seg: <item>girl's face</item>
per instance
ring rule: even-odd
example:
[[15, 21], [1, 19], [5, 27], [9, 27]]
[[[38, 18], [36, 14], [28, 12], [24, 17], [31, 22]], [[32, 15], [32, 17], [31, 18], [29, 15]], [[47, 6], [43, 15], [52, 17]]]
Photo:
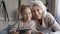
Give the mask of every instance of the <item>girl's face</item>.
[[42, 17], [42, 12], [41, 8], [37, 6], [33, 6], [32, 8], [32, 12], [33, 18], [37, 19], [41, 19]]
[[30, 8], [29, 9], [28, 7], [24, 9], [23, 12], [22, 16], [24, 19], [25, 20], [29, 20], [27, 21], [31, 20], [32, 16]]

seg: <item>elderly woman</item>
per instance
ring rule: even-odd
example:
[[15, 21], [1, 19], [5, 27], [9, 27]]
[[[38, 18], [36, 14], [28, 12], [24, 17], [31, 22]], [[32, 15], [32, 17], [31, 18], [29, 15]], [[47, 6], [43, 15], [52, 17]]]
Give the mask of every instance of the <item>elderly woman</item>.
[[55, 19], [52, 15], [51, 13], [47, 12], [47, 10], [43, 3], [40, 1], [32, 1], [29, 6], [30, 6], [32, 13], [34, 21], [37, 23], [37, 29], [46, 28], [50, 28], [54, 31], [56, 31], [60, 30], [60, 26], [59, 25]]

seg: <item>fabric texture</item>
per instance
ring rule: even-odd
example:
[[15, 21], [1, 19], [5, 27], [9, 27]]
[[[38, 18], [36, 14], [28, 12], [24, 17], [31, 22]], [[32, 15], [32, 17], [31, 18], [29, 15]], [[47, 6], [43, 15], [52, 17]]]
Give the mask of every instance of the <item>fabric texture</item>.
[[[60, 26], [52, 15], [48, 12], [47, 11], [46, 16], [43, 16], [42, 21], [42, 26], [36, 26], [39, 28], [37, 29], [48, 28], [46, 29], [50, 28], [55, 31], [56, 31], [60, 30]], [[37, 21], [35, 20], [34, 20], [36, 24], [37, 25]]]
[[16, 23], [10, 31], [16, 30], [17, 29], [22, 30], [26, 29], [24, 30], [29, 29], [33, 31], [36, 31], [35, 26], [35, 24], [33, 20], [31, 20], [28, 24], [24, 25], [23, 21], [19, 20], [19, 23]]

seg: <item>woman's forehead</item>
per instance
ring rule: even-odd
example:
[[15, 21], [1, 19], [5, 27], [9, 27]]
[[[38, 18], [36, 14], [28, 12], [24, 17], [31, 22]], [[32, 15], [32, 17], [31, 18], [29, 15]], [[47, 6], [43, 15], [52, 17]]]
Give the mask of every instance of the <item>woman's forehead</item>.
[[34, 10], [33, 9], [35, 10], [36, 9], [41, 9], [41, 8], [37, 6], [34, 6], [30, 9]]

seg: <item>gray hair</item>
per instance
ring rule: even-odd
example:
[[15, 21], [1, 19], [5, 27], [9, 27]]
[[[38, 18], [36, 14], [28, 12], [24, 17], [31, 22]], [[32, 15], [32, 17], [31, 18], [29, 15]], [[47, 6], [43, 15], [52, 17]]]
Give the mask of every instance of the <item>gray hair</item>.
[[32, 6], [36, 5], [40, 7], [42, 11], [43, 15], [44, 16], [45, 16], [47, 11], [46, 7], [43, 3], [42, 1], [31, 1], [29, 5], [31, 9], [32, 7]]

